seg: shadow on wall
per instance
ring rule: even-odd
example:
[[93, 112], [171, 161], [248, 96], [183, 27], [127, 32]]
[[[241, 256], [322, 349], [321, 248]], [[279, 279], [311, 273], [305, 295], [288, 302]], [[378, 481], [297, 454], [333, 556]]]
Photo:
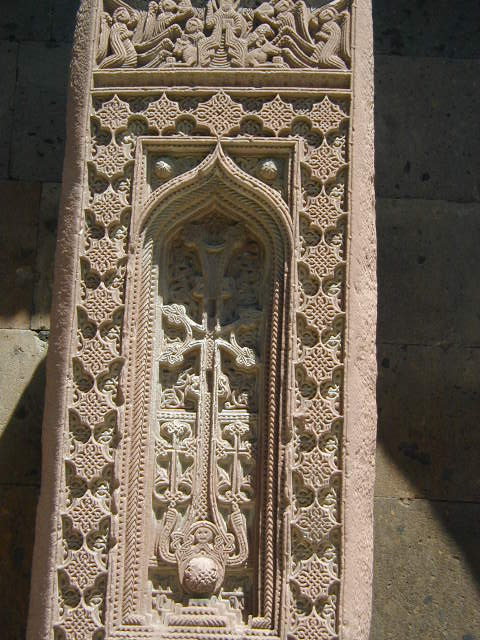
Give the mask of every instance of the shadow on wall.
[[[478, 284], [478, 239], [480, 235], [480, 156], [476, 108], [480, 95], [478, 79], [480, 52], [480, 3], [468, 0], [452, 4], [440, 1], [374, 0], [376, 177], [378, 250], [378, 424], [374, 625], [372, 640], [454, 637], [463, 640], [479, 640], [480, 564], [480, 475], [477, 470], [480, 447], [480, 288]], [[454, 605], [451, 594], [459, 596]]]
[[40, 479], [40, 442], [45, 380], [44, 361], [48, 323], [49, 291], [56, 208], [63, 156], [63, 133], [65, 118], [66, 69], [68, 65], [74, 18], [80, 0], [23, 0], [19, 2], [3, 2], [0, 17], [0, 59], [4, 73], [0, 101], [0, 273], [2, 293], [0, 299], [0, 639], [5, 640], [24, 640], [29, 600], [31, 563]]
[[25, 380], [25, 389], [11, 412], [11, 416], [0, 436], [0, 619], [1, 637], [7, 640], [23, 640], [25, 636], [29, 597], [31, 564], [34, 539], [36, 510], [39, 491], [41, 462], [40, 441], [45, 381], [45, 359], [36, 368], [30, 380]]

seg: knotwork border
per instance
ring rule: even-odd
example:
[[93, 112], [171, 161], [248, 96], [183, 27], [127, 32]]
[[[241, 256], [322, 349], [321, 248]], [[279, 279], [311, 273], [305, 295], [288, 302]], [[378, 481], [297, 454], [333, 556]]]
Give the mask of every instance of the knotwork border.
[[[80, 294], [80, 307], [89, 322], [94, 319], [94, 345], [82, 343], [75, 359], [76, 370], [73, 413], [82, 407], [96, 417], [95, 428], [116, 410], [115, 430], [121, 421], [117, 414], [123, 412], [123, 394], [120, 383], [125, 351], [117, 344], [118, 349], [105, 354], [103, 363], [96, 362], [106, 342], [99, 334], [103, 325], [123, 313], [127, 249], [126, 240], [136, 148], [141, 137], [154, 131], [174, 137], [193, 137], [207, 129], [218, 136], [239, 134], [241, 141], [252, 132], [270, 137], [299, 139], [302, 149], [302, 183], [299, 244], [297, 250], [299, 284], [295, 306], [297, 313], [299, 350], [295, 360], [297, 386], [295, 407], [288, 419], [295, 445], [286, 449], [294, 475], [291, 518], [293, 546], [289, 579], [291, 594], [288, 605], [290, 625], [305, 634], [305, 626], [335, 637], [341, 544], [339, 505], [341, 497], [340, 470], [342, 403], [343, 339], [346, 221], [348, 202], [348, 96], [311, 92], [304, 99], [292, 99], [291, 94], [248, 92], [247, 103], [239, 92], [209, 91], [199, 98], [187, 93], [155, 94], [141, 100], [127, 95], [94, 97], [92, 152], [90, 166], [90, 200], [87, 211], [83, 265], [84, 287]], [[69, 524], [64, 574], [69, 578], [60, 594], [68, 631], [72, 632], [82, 606], [92, 630], [102, 619], [103, 611], [90, 607], [90, 589], [96, 586], [95, 566], [108, 570], [107, 560], [102, 568], [99, 553], [88, 549], [87, 536], [100, 529], [109, 508], [88, 489], [68, 504], [64, 517]], [[80, 593], [74, 570], [77, 549], [68, 545], [70, 530], [80, 530], [85, 539], [81, 547], [84, 567], [90, 558], [91, 573], [83, 579], [86, 590]], [[79, 483], [78, 445], [74, 444], [70, 459], [75, 467], [73, 482]], [[118, 539], [115, 521], [107, 540]], [[116, 470], [114, 486], [127, 482]], [[65, 596], [76, 590], [77, 596], [65, 602]], [[105, 597], [97, 587], [95, 601]], [[118, 438], [131, 437], [132, 433], [119, 433]], [[90, 385], [94, 373], [100, 376]], [[304, 586], [306, 574], [310, 583]], [[308, 468], [307, 480], [302, 476]]]

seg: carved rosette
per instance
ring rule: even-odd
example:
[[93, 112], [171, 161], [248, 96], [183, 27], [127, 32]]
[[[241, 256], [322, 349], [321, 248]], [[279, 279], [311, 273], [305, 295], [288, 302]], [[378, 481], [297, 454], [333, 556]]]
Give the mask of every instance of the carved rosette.
[[[346, 244], [348, 203], [350, 93], [346, 91], [180, 90], [103, 91], [93, 94], [91, 117], [91, 141], [77, 306], [77, 336], [72, 363], [72, 389], [65, 455], [62, 545], [59, 555], [56, 638], [63, 639], [176, 637], [170, 629], [196, 625], [216, 638], [240, 638], [244, 634], [305, 640], [332, 640], [337, 637], [341, 556], [341, 485]], [[203, 13], [180, 1], [160, 33], [158, 7], [145, 16], [111, 0], [103, 17], [98, 64], [101, 69], [164, 65], [308, 67], [344, 70], [350, 65], [345, 39], [350, 16], [341, 2], [304, 14], [303, 3], [276, 2], [257, 11], [241, 11], [234, 3], [210, 2]], [[173, 194], [183, 206], [171, 204], [181, 230], [173, 233], [165, 221], [164, 275], [132, 283], [133, 273], [147, 273], [159, 239], [141, 228], [140, 215]], [[286, 211], [291, 248], [273, 256], [282, 233], [272, 229], [255, 233], [250, 218], [258, 214], [234, 185], [243, 183], [270, 203], [270, 211]], [[246, 266], [230, 266], [241, 260], [256, 260], [259, 275], [265, 267], [263, 302], [247, 296], [258, 283], [248, 279]], [[206, 183], [195, 195], [206, 207], [181, 228], [193, 184]], [[223, 196], [224, 218], [214, 209], [216, 228], [208, 240], [209, 190]], [[135, 304], [124, 326], [127, 287], [136, 288]], [[185, 605], [186, 597], [211, 600], [203, 613]], [[276, 153], [272, 142], [297, 145], [295, 155]], [[105, 610], [108, 592], [119, 611]], [[238, 307], [231, 302], [242, 295], [251, 302]], [[118, 33], [125, 52], [115, 51]], [[146, 254], [139, 252], [140, 237], [145, 239]], [[132, 204], [139, 213], [131, 228]], [[215, 634], [219, 624], [230, 630]]]

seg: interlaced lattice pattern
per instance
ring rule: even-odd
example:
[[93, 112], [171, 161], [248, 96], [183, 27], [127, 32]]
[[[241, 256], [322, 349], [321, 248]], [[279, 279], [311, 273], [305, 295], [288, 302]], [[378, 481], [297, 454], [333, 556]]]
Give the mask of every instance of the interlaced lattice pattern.
[[[82, 281], [78, 298], [78, 346], [72, 366], [73, 384], [69, 442], [66, 456], [63, 553], [59, 568], [59, 595], [57, 637], [76, 640], [100, 640], [104, 629], [106, 580], [108, 569], [108, 549], [114, 544], [111, 519], [115, 518], [113, 456], [118, 439], [119, 412], [124, 401], [120, 385], [123, 365], [121, 337], [126, 271], [128, 225], [131, 203], [131, 166], [135, 157], [135, 139], [118, 137], [135, 122], [140, 123], [146, 133], [180, 138], [185, 135], [245, 136], [244, 123], [253, 117], [258, 126], [255, 135], [298, 138], [303, 143], [298, 279], [296, 295], [297, 329], [295, 404], [292, 419], [293, 492], [291, 518], [291, 557], [288, 606], [291, 625], [288, 636], [293, 640], [332, 640], [336, 638], [340, 553], [340, 457], [342, 414], [344, 298], [344, 250], [346, 237], [348, 146], [348, 99], [321, 94], [297, 104], [286, 95], [262, 92], [254, 104], [223, 91], [193, 97], [186, 111], [182, 106], [189, 97], [169, 92], [144, 97], [143, 108], [128, 94], [96, 98], [91, 120], [100, 134], [92, 140], [89, 201], [86, 206], [82, 266]], [[230, 424], [225, 426], [225, 457], [235, 442], [245, 457], [247, 450]], [[158, 441], [168, 448], [172, 435], [164, 434]], [[305, 139], [299, 133], [298, 122], [304, 122]], [[160, 164], [159, 175], [168, 176], [167, 168]], [[248, 423], [242, 422], [243, 431], [250, 429]], [[241, 408], [241, 399], [231, 399]]]

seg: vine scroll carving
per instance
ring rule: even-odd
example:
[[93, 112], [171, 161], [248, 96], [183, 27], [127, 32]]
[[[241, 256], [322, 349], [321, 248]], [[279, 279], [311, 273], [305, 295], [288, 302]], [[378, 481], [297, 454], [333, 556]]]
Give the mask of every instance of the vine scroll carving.
[[[342, 613], [348, 605], [349, 565], [346, 533], [349, 529], [348, 431], [349, 347], [349, 314], [352, 254], [369, 251], [348, 242], [356, 217], [371, 213], [356, 211], [352, 87], [352, 29], [355, 13], [347, 0], [307, 5], [301, 0], [242, 3], [237, 0], [134, 2], [86, 0], [78, 24], [91, 27], [88, 103], [83, 110], [89, 126], [80, 184], [79, 234], [67, 242], [78, 242], [72, 259], [71, 352], [65, 360], [69, 383], [63, 385], [66, 425], [57, 443], [62, 461], [55, 487], [57, 504], [52, 515], [58, 540], [51, 560], [50, 605], [40, 633], [31, 626], [30, 637], [75, 640], [187, 638], [293, 640], [367, 639], [367, 633], [351, 635]], [[373, 329], [371, 314], [361, 328]], [[368, 406], [373, 396], [370, 387], [364, 398]], [[372, 435], [373, 413], [365, 423]], [[364, 477], [368, 494], [372, 479]]]

